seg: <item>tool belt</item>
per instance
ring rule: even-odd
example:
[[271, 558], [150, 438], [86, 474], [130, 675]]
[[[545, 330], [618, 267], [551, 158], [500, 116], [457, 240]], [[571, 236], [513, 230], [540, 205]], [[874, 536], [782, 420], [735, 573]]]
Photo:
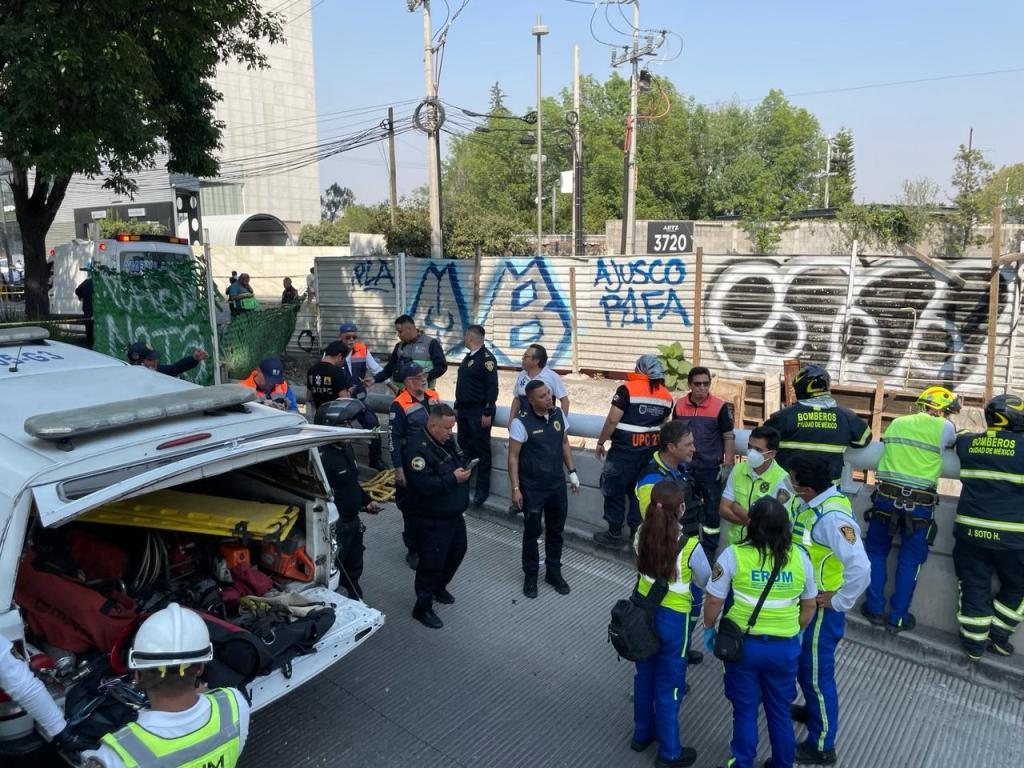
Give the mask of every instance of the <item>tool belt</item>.
[[887, 498], [894, 500], [897, 509], [919, 506], [931, 509], [938, 504], [938, 495], [934, 492], [882, 481], [877, 484], [877, 493]]
[[888, 522], [888, 532], [891, 537], [899, 533], [905, 536], [912, 536], [916, 530], [927, 528], [925, 539], [927, 545], [931, 547], [938, 533], [937, 523], [930, 517], [920, 517], [913, 515], [913, 510], [919, 507], [931, 513], [939, 500], [936, 493], [883, 482], [878, 485], [875, 494], [894, 501], [894, 509], [890, 511], [880, 510], [874, 505], [865, 512], [865, 520], [869, 521], [876, 516]]

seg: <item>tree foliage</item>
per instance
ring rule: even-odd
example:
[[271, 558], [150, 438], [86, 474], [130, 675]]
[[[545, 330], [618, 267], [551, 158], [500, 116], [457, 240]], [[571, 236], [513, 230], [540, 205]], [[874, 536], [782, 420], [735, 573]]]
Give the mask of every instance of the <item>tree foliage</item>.
[[115, 237], [119, 234], [150, 235], [168, 235], [167, 228], [162, 224], [155, 222], [136, 221], [132, 220], [125, 221], [115, 216], [99, 220], [99, 235], [101, 239]]
[[913, 180], [903, 180], [901, 193], [895, 205], [881, 205], [875, 204], [859, 205], [849, 201], [838, 209], [837, 219], [843, 240], [843, 249], [849, 249], [856, 240], [862, 248], [874, 248], [885, 251], [896, 249], [908, 245], [920, 245], [928, 238], [929, 226], [936, 222], [935, 213], [940, 192], [939, 186], [926, 177]]
[[280, 16], [263, 10], [260, 0], [170, 0], [141, 4], [135, 0], [77, 0], [72, 4], [41, 0], [6, 2], [0, 17], [0, 154], [13, 164], [12, 189], [18, 223], [23, 234], [26, 271], [26, 307], [30, 319], [47, 314], [45, 236], [63, 200], [73, 173], [104, 178], [107, 187], [130, 194], [134, 187], [131, 175], [153, 164], [155, 156], [167, 152], [169, 171], [203, 177], [215, 176], [218, 166], [215, 154], [223, 125], [215, 120], [213, 110], [221, 95], [210, 84], [218, 65], [232, 59], [252, 68], [267, 65], [261, 44], [283, 39]]
[[990, 176], [980, 192], [980, 206], [983, 211], [991, 211], [997, 206], [1003, 206], [1002, 218], [1004, 222], [1015, 223], [1024, 223], [1024, 162], [1009, 166], [1004, 166]]
[[961, 144], [954, 158], [954, 170], [951, 181], [955, 194], [952, 200], [957, 209], [951, 219], [952, 225], [949, 229], [949, 246], [954, 253], [963, 254], [970, 245], [982, 245], [986, 240], [975, 235], [976, 227], [990, 217], [991, 209], [986, 209], [983, 190], [988, 182], [993, 169], [992, 164], [985, 159], [981, 150]]
[[839, 208], [853, 202], [853, 196], [855, 184], [854, 140], [851, 130], [842, 127], [834, 137], [832, 143], [831, 171], [829, 195], [829, 206]]
[[347, 187], [342, 187], [335, 182], [330, 185], [320, 197], [321, 211], [322, 219], [332, 222], [335, 220], [340, 212], [346, 209], [354, 203], [355, 197], [351, 189]]

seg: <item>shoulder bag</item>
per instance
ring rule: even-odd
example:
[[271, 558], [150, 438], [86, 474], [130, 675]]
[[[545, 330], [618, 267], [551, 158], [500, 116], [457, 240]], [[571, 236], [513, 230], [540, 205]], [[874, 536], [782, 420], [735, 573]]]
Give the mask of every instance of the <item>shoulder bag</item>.
[[745, 638], [755, 623], [769, 592], [777, 578], [781, 568], [781, 563], [776, 563], [766, 584], [748, 620], [745, 628], [741, 629], [739, 625], [735, 622], [723, 616], [720, 620], [715, 641], [714, 655], [722, 661], [733, 662], [739, 662], [742, 658]]

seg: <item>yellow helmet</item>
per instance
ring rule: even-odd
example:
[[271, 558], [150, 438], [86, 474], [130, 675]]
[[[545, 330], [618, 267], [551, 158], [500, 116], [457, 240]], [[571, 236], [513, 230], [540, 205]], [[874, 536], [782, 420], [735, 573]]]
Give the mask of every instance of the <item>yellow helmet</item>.
[[961, 404], [958, 397], [950, 390], [944, 387], [938, 386], [933, 386], [924, 390], [917, 399], [916, 403], [921, 410], [930, 409], [940, 410], [947, 413], [959, 413], [961, 409]]

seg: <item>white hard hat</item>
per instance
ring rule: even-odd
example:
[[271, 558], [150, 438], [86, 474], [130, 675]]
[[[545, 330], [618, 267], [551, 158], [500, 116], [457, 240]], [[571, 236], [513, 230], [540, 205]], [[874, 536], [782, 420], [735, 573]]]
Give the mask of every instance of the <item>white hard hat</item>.
[[194, 612], [172, 602], [169, 606], [151, 615], [140, 625], [129, 654], [128, 665], [130, 669], [143, 669], [167, 666], [203, 663], [213, 659], [213, 650], [208, 630], [202, 618]]

